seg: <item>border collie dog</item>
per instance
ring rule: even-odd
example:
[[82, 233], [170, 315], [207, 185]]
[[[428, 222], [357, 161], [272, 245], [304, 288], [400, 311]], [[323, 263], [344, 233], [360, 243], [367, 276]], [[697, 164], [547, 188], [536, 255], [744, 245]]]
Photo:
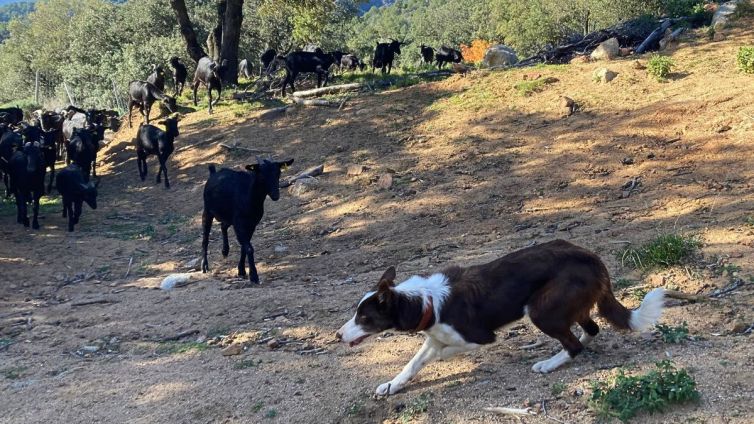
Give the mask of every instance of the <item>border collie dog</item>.
[[[336, 337], [354, 347], [372, 334], [389, 329], [413, 332], [423, 331], [427, 337], [422, 347], [398, 375], [390, 381], [377, 387], [376, 395], [389, 395], [399, 391], [431, 360], [448, 358], [457, 354], [470, 351], [495, 341], [495, 331], [527, 315], [536, 327], [562, 344], [563, 350], [551, 358], [533, 364], [532, 370], [539, 373], [548, 373], [571, 361], [599, 333], [599, 327], [590, 316], [590, 311], [596, 303], [600, 315], [615, 327], [623, 330], [642, 331], [654, 325], [662, 313], [664, 289], [654, 289], [646, 295], [638, 309], [630, 311], [615, 299], [606, 267], [596, 254], [563, 240], [556, 240], [511, 253], [490, 263], [463, 268], [455, 266], [429, 276], [415, 276], [395, 286], [395, 269], [390, 266], [381, 278], [375, 290], [367, 293], [359, 303], [354, 317], [338, 330]], [[578, 323], [584, 332], [578, 339], [571, 330], [571, 325]]]

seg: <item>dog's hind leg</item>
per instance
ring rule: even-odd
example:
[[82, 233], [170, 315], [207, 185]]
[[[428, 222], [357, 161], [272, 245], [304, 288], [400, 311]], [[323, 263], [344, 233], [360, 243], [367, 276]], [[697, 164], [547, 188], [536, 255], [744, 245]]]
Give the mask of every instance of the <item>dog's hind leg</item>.
[[429, 336], [423, 345], [415, 355], [403, 369], [400, 373], [389, 382], [381, 384], [376, 391], [377, 396], [393, 395], [402, 389], [427, 363], [439, 357], [442, 350], [443, 346]]
[[589, 316], [585, 319], [581, 320], [578, 322], [584, 331], [584, 333], [580, 336], [579, 340], [583, 346], [587, 346], [591, 341], [599, 332], [599, 327]]

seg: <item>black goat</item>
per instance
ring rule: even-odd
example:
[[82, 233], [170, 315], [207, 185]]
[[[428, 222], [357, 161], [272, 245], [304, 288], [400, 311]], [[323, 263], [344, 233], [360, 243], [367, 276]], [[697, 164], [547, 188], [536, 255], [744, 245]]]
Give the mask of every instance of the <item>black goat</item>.
[[43, 155], [38, 143], [25, 143], [22, 149], [14, 152], [9, 164], [10, 184], [10, 190], [15, 197], [17, 209], [17, 222], [28, 228], [29, 222], [27, 204], [31, 202], [33, 209], [32, 229], [39, 229], [38, 217], [39, 207], [39, 201], [44, 193], [44, 188], [45, 168]]
[[340, 63], [340, 67], [348, 70], [355, 71], [357, 67], [363, 71], [366, 65], [363, 61], [356, 56], [352, 54], [345, 54], [341, 59]]
[[174, 93], [175, 96], [179, 96], [181, 95], [185, 85], [187, 77], [187, 71], [186, 66], [181, 63], [178, 57], [173, 56], [169, 61], [170, 65], [173, 69]]
[[73, 135], [68, 146], [68, 159], [82, 168], [84, 181], [89, 182], [91, 173], [96, 178], [96, 171], [93, 166], [96, 161], [96, 156], [98, 149], [98, 144], [100, 137], [104, 132], [104, 127], [94, 127], [86, 129], [78, 128], [73, 130]]
[[241, 253], [238, 265], [238, 276], [246, 277], [246, 256], [249, 260], [249, 278], [252, 283], [259, 284], [259, 277], [255, 265], [253, 248], [251, 244], [251, 238], [264, 213], [264, 201], [268, 195], [275, 202], [280, 197], [279, 184], [281, 169], [293, 164], [293, 159], [281, 162], [261, 161], [256, 165], [246, 165], [247, 172], [222, 169], [217, 172], [214, 165], [209, 166], [210, 175], [204, 187], [204, 209], [202, 217], [203, 234], [202, 245], [203, 252], [202, 261], [202, 269], [205, 273], [209, 271], [208, 258], [208, 247], [210, 231], [214, 218], [220, 222], [223, 239], [222, 255], [226, 258], [229, 252], [228, 228], [232, 226], [241, 247]]
[[0, 108], [0, 114], [3, 117], [2, 122], [8, 124], [15, 125], [21, 122], [24, 117], [22, 109], [15, 107], [11, 107], [9, 108]]
[[148, 76], [146, 81], [151, 84], [158, 88], [160, 91], [165, 92], [165, 72], [163, 67], [155, 64], [152, 64], [152, 73]]
[[277, 56], [276, 50], [272, 49], [267, 49], [261, 56], [261, 63], [260, 76], [262, 76], [269, 71], [270, 65]]
[[437, 63], [438, 69], [442, 69], [445, 63], [459, 63], [463, 61], [463, 57], [460, 51], [450, 48], [443, 46], [436, 51], [435, 58]]
[[422, 44], [421, 43], [420, 48], [421, 55], [425, 64], [431, 64], [434, 60], [435, 52], [433, 48], [432, 47]]
[[390, 73], [395, 59], [395, 54], [400, 55], [401, 53], [400, 46], [408, 43], [401, 42], [391, 39], [391, 43], [377, 43], [372, 64], [372, 69], [373, 73], [376, 68], [381, 68], [381, 73]]
[[[222, 88], [222, 80], [221, 76], [223, 70], [221, 65], [219, 65], [208, 57], [202, 57], [199, 61], [196, 69], [193, 84], [193, 92], [194, 106], [198, 105], [197, 96], [197, 92], [199, 85], [207, 86], [209, 99], [208, 113], [212, 114], [214, 105], [220, 100]], [[218, 95], [217, 99], [213, 103], [212, 96], [212, 91], [213, 89], [217, 91]]]
[[37, 116], [43, 131], [51, 131], [56, 130], [57, 139], [55, 140], [57, 153], [56, 154], [58, 159], [62, 159], [65, 149], [65, 138], [63, 132], [63, 124], [65, 120], [65, 116], [63, 114], [52, 111], [40, 111]]
[[174, 150], [174, 139], [179, 136], [178, 123], [179, 119], [175, 118], [168, 118], [159, 123], [165, 125], [166, 130], [164, 131], [152, 125], [141, 125], [138, 131], [137, 136], [134, 140], [137, 154], [137, 162], [140, 178], [145, 181], [148, 170], [146, 160], [149, 155], [157, 155], [160, 164], [156, 180], [157, 185], [161, 182], [161, 176], [164, 172], [165, 182], [165, 188], [170, 188], [166, 165], [167, 160]]
[[51, 193], [53, 181], [55, 177], [56, 170], [55, 169], [55, 165], [57, 158], [57, 142], [59, 138], [60, 130], [57, 129], [53, 129], [48, 131], [42, 131], [40, 145], [43, 155], [45, 168], [50, 168], [51, 172], [47, 189], [47, 194]]
[[[295, 91], [294, 82], [299, 73], [317, 73], [317, 87], [326, 86], [329, 78], [329, 68], [334, 64], [334, 57], [330, 54], [311, 52], [292, 52], [285, 57], [286, 76], [283, 83], [282, 96], [286, 96], [286, 85], [290, 85], [292, 94]], [[324, 75], [324, 84], [321, 80]]]
[[82, 212], [82, 205], [85, 201], [93, 210], [97, 210], [97, 189], [93, 183], [85, 181], [83, 170], [78, 164], [70, 164], [58, 173], [56, 180], [56, 185], [57, 191], [61, 194], [63, 206], [63, 211], [62, 215], [64, 218], [68, 217], [68, 232], [74, 231], [74, 227], [79, 221], [80, 216]]
[[23, 138], [21, 134], [17, 133], [4, 124], [0, 124], [0, 128], [2, 131], [2, 135], [0, 135], [0, 171], [3, 175], [3, 179], [6, 190], [5, 197], [9, 198], [11, 194], [9, 178], [10, 172], [10, 161], [16, 151], [22, 149], [23, 145]]
[[167, 108], [171, 113], [175, 112], [177, 108], [176, 101], [174, 97], [166, 95], [163, 91], [159, 89], [149, 82], [139, 81], [131, 81], [129, 84], [129, 95], [128, 114], [129, 128], [132, 127], [132, 120], [131, 113], [134, 106], [138, 106], [144, 118], [144, 123], [149, 124], [149, 116], [153, 105], [155, 101], [160, 100]]
[[250, 78], [252, 74], [251, 71], [251, 67], [249, 62], [248, 59], [244, 59], [239, 62], [238, 67], [238, 75], [244, 77], [248, 79]]

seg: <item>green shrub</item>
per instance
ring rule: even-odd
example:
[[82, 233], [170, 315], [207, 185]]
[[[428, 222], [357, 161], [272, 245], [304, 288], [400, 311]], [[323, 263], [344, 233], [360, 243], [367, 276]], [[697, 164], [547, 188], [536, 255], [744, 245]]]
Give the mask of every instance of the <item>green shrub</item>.
[[673, 66], [674, 66], [673, 61], [668, 57], [655, 54], [651, 57], [648, 62], [647, 66], [647, 70], [650, 75], [654, 77], [659, 81], [663, 81], [666, 80], [670, 73]]
[[737, 60], [738, 68], [745, 73], [754, 74], [754, 45], [749, 47], [741, 47], [738, 52], [737, 56]]
[[668, 326], [660, 324], [656, 325], [656, 328], [660, 334], [662, 339], [665, 343], [674, 344], [678, 344], [683, 342], [688, 339], [689, 332], [688, 327], [686, 322], [684, 322], [679, 326]]
[[750, 0], [745, 0], [740, 2], [739, 2], [733, 15], [735, 19], [739, 19], [747, 17], [754, 16], [754, 3]]
[[608, 383], [599, 381], [591, 383], [593, 392], [590, 399], [590, 405], [601, 417], [615, 417], [625, 422], [641, 411], [653, 413], [664, 409], [671, 404], [695, 401], [699, 400], [699, 393], [696, 389], [696, 382], [685, 369], [678, 369], [669, 361], [662, 361], [656, 364], [657, 368], [644, 375], [626, 376], [622, 370], [614, 380]]
[[657, 267], [668, 267], [681, 264], [690, 257], [701, 247], [701, 243], [695, 237], [672, 234], [667, 234], [659, 236], [647, 243], [637, 248], [628, 248], [622, 251], [619, 256], [623, 265], [627, 264], [633, 268], [644, 269], [649, 269]]
[[543, 79], [535, 79], [537, 80], [525, 81], [521, 82], [515, 85], [515, 89], [523, 96], [529, 96], [537, 92], [541, 92], [544, 88], [546, 84]]

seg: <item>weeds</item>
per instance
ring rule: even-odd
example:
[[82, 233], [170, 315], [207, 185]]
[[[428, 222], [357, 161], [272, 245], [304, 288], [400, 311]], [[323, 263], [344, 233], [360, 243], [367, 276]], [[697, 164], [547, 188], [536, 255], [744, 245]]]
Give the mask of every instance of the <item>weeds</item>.
[[754, 46], [747, 47], [741, 47], [738, 52], [737, 57], [737, 63], [738, 67], [742, 72], [750, 74], [754, 74]]
[[636, 284], [636, 281], [624, 278], [621, 278], [613, 282], [613, 289], [616, 290], [621, 290], [632, 286]]
[[399, 417], [402, 423], [405, 424], [411, 421], [418, 415], [425, 413], [428, 409], [431, 402], [431, 395], [428, 393], [423, 393], [416, 398], [409, 402], [407, 406], [402, 411]]
[[364, 406], [362, 402], [358, 401], [352, 404], [346, 409], [346, 413], [349, 417], [353, 417], [358, 415], [362, 410]]
[[659, 236], [638, 248], [628, 248], [622, 251], [619, 256], [621, 260], [622, 265], [628, 265], [634, 268], [646, 270], [654, 268], [663, 268], [681, 264], [689, 258], [701, 247], [701, 243], [695, 237], [673, 234], [668, 234]]
[[562, 394], [566, 389], [567, 387], [565, 383], [561, 382], [557, 382], [552, 385], [551, 390], [551, 394], [554, 396], [558, 396]]
[[526, 97], [530, 96], [535, 93], [542, 92], [546, 84], [544, 79], [537, 79], [535, 80], [527, 81], [523, 81], [518, 83], [514, 87], [521, 95]]
[[264, 407], [264, 403], [261, 401], [257, 401], [251, 408], [252, 412], [256, 413], [260, 411]]
[[275, 418], [278, 414], [277, 410], [275, 409], [270, 409], [265, 413], [265, 417], [269, 419]]
[[27, 367], [11, 367], [0, 370], [0, 374], [4, 376], [7, 379], [12, 380], [16, 380], [22, 377], [23, 372], [27, 370]]
[[654, 77], [659, 81], [666, 81], [669, 75], [674, 64], [672, 60], [668, 57], [655, 54], [649, 60], [647, 64], [647, 70], [650, 75]]
[[676, 344], [682, 343], [688, 339], [689, 332], [688, 327], [686, 322], [684, 322], [679, 326], [668, 326], [660, 324], [656, 325], [656, 329], [660, 334], [662, 339], [665, 343]]
[[656, 369], [644, 375], [632, 376], [626, 376], [622, 370], [614, 380], [610, 382], [592, 381], [592, 388], [593, 392], [590, 399], [590, 406], [602, 417], [615, 417], [624, 422], [633, 417], [640, 411], [653, 412], [661, 411], [671, 404], [681, 403], [699, 400], [699, 393], [696, 389], [696, 382], [685, 369], [678, 369], [669, 361], [662, 361], [656, 364]]
[[252, 359], [244, 359], [235, 363], [233, 366], [233, 368], [238, 370], [258, 367], [262, 362], [262, 360], [261, 359], [256, 361]]

